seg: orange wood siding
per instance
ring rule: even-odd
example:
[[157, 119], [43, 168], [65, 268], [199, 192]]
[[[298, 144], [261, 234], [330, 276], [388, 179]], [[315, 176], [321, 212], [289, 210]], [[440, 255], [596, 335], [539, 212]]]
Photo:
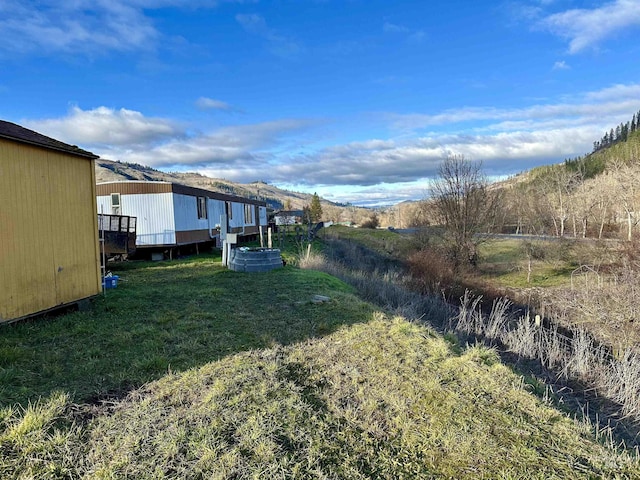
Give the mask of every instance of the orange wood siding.
[[0, 322], [23, 317], [100, 293], [101, 287], [97, 230], [94, 162], [89, 159], [0, 139]]

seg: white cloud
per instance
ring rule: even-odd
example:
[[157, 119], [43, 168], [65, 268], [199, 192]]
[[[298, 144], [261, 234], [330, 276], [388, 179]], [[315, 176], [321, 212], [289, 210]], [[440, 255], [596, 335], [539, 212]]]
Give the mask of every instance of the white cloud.
[[69, 143], [91, 146], [99, 146], [103, 145], [132, 147], [136, 145], [147, 145], [183, 134], [177, 123], [167, 119], [144, 117], [142, 113], [136, 111], [124, 109], [117, 110], [105, 107], [101, 107], [91, 110], [83, 110], [75, 105], [65, 118], [25, 121], [25, 125], [44, 134]]
[[623, 30], [636, 26], [640, 26], [640, 0], [616, 0], [593, 9], [573, 9], [547, 16], [539, 22], [539, 26], [546, 29], [559, 36], [565, 38], [569, 41], [569, 53], [575, 54], [590, 47], [596, 47], [599, 43]]
[[392, 148], [387, 144], [384, 149], [373, 148], [367, 149], [356, 147], [350, 149], [346, 146], [326, 149], [316, 154], [296, 159], [273, 168], [270, 176], [273, 181], [286, 182], [294, 177], [300, 183], [311, 185], [375, 185], [383, 183], [408, 182], [432, 177], [436, 174], [441, 160], [451, 153], [461, 154], [471, 159], [483, 161], [485, 167], [493, 173], [505, 174], [518, 172], [542, 162], [559, 161], [578, 152], [584, 153], [584, 148], [590, 144], [601, 129], [591, 127], [572, 128], [534, 132], [514, 132], [489, 135], [473, 135], [455, 134], [416, 138], [397, 144]]
[[610, 101], [633, 100], [637, 102], [640, 97], [640, 83], [635, 84], [617, 84], [597, 91], [589, 92], [585, 95], [585, 99], [592, 101]]
[[[356, 204], [360, 206], [367, 206], [372, 207], [393, 205], [402, 202], [425, 198], [428, 194], [427, 184], [422, 181], [404, 182], [389, 184], [384, 183], [370, 187], [351, 187], [347, 189], [343, 187], [327, 187], [313, 188], [321, 197], [335, 202]], [[304, 186], [291, 185], [286, 187], [292, 191], [308, 190]]]
[[[398, 139], [374, 139], [323, 148], [322, 150], [283, 160], [270, 170], [270, 180], [277, 182], [290, 182], [294, 178], [299, 184], [321, 186], [372, 186], [384, 183], [404, 183], [421, 179], [425, 182], [436, 174], [439, 163], [449, 153], [463, 154], [469, 158], [482, 161], [489, 174], [499, 176], [516, 173], [537, 165], [552, 163], [589, 152], [593, 142], [612, 126], [628, 119], [638, 109], [637, 96], [639, 84], [611, 86], [599, 91], [575, 95], [574, 103], [561, 102], [537, 105], [518, 109], [466, 108], [428, 115], [392, 116], [395, 126], [400, 122], [410, 123], [413, 128], [437, 125], [450, 133], [431, 133], [427, 135], [406, 134]], [[486, 125], [459, 132], [448, 130], [455, 124], [469, 119], [487, 121]], [[235, 175], [242, 176], [237, 170]]]
[[590, 126], [533, 132], [517, 132], [476, 135], [455, 134], [415, 138], [403, 142], [373, 141], [368, 145], [364, 142], [331, 147], [310, 154], [276, 158], [270, 153], [251, 155], [233, 162], [221, 162], [196, 169], [202, 174], [243, 182], [261, 179], [296, 190], [314, 189], [326, 195], [332, 192], [333, 200], [361, 204], [382, 204], [423, 197], [430, 179], [435, 177], [442, 159], [451, 153], [461, 154], [471, 159], [482, 161], [487, 175], [500, 176], [517, 173], [538, 165], [558, 162], [584, 152], [601, 133], [601, 128]]
[[254, 124], [223, 127], [206, 132], [189, 133], [187, 127], [169, 119], [146, 117], [140, 112], [124, 109], [117, 110], [101, 106], [91, 110], [84, 110], [76, 106], [64, 117], [55, 119], [23, 120], [22, 124], [39, 132], [70, 144], [76, 144], [105, 158], [143, 164], [155, 167], [192, 169], [198, 167], [215, 166], [232, 172], [236, 168], [257, 173], [265, 168], [269, 155], [262, 152], [281, 146], [293, 134], [301, 131], [316, 123], [305, 119], [284, 119]]
[[563, 61], [556, 61], [553, 66], [553, 70], [566, 70], [570, 69], [570, 66], [565, 63], [567, 62]]
[[[268, 171], [261, 177], [260, 172], [266, 169], [269, 155], [263, 152], [280, 145], [291, 134], [307, 128], [311, 123], [306, 120], [289, 120], [285, 119], [257, 124], [232, 126], [194, 135], [179, 135], [165, 138], [162, 142], [130, 148], [124, 148], [103, 152], [96, 149], [95, 153], [124, 161], [142, 164], [160, 168], [178, 168], [184, 170], [196, 168], [206, 170], [212, 168], [219, 174], [213, 176], [242, 181], [250, 181], [267, 176]], [[240, 170], [247, 174], [242, 177], [233, 173]]]

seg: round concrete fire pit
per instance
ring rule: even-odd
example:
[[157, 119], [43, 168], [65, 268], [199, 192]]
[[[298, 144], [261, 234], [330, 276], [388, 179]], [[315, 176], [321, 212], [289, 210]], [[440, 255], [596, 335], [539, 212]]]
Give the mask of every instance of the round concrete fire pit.
[[242, 247], [233, 249], [230, 253], [229, 269], [241, 272], [265, 272], [283, 266], [280, 249], [256, 248], [250, 248]]

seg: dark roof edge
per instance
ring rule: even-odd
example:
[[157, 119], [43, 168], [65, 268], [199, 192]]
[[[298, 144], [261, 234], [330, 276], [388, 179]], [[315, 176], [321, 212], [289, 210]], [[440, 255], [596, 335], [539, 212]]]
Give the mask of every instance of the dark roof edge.
[[216, 192], [202, 188], [189, 186], [182, 184], [171, 182], [172, 190], [175, 193], [196, 196], [206, 196], [210, 198], [215, 199], [235, 202], [238, 203], [246, 203], [261, 206], [267, 206], [265, 201], [218, 192]]
[[[116, 184], [127, 185], [138, 184], [142, 186], [148, 185], [161, 184], [169, 186], [172, 193], [194, 196], [205, 196], [212, 199], [257, 205], [266, 207], [266, 202], [262, 200], [254, 199], [212, 191], [198, 187], [194, 187], [178, 183], [165, 181], [126, 180], [119, 181], [98, 182], [96, 186], [111, 184]], [[142, 193], [159, 193], [157, 192], [139, 192]]]
[[44, 135], [11, 122], [0, 120], [0, 138], [44, 148], [61, 152], [94, 160], [100, 157], [99, 156], [75, 146], [67, 144]]

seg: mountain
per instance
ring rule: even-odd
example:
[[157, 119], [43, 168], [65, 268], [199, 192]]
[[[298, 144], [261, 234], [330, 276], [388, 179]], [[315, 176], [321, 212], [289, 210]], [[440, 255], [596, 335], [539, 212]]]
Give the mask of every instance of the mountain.
[[[245, 184], [240, 184], [221, 179], [216, 179], [192, 172], [185, 173], [169, 172], [162, 172], [147, 166], [137, 164], [98, 159], [96, 163], [96, 182], [122, 181], [129, 180], [152, 181], [165, 181], [243, 197], [262, 200], [266, 202], [268, 207], [278, 210], [288, 207], [292, 209], [300, 209], [311, 203], [312, 195], [280, 189], [261, 181]], [[341, 206], [336, 203], [322, 200], [323, 206]]]

